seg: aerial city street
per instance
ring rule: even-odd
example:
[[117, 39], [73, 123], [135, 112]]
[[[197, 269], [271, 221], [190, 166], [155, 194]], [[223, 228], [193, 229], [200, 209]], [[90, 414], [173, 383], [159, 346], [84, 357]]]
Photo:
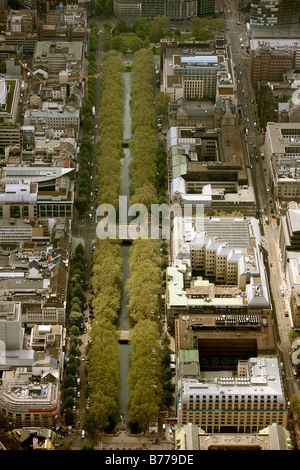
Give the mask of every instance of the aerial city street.
[[[169, 453], [183, 465], [184, 451], [217, 450], [299, 450], [300, 427], [300, 0], [26, 0], [0, 0], [0, 450], [100, 450], [114, 457], [108, 463], [138, 466], [138, 450]], [[124, 450], [131, 459], [117, 461], [118, 452]]]

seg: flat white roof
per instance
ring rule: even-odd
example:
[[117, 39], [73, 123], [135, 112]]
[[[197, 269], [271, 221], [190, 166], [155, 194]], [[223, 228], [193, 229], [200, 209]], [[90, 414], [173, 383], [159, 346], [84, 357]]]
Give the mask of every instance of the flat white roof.
[[218, 63], [218, 57], [216, 56], [193, 56], [183, 57], [182, 55], [181, 59], [181, 63]]

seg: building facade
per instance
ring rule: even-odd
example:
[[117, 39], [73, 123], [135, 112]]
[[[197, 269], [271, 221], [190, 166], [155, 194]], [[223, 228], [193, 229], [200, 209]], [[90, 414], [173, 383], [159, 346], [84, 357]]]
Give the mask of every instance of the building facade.
[[23, 332], [21, 327], [22, 323], [21, 316], [21, 302], [3, 302], [3, 300], [0, 304], [0, 342], [5, 346], [5, 350], [21, 349], [23, 342]]
[[208, 11], [211, 11], [211, 4], [215, 2], [211, 0], [202, 0], [198, 3], [198, 0], [114, 0], [114, 13], [117, 18], [123, 18], [128, 21], [132, 21], [141, 16], [150, 20], [158, 16], [165, 16], [172, 20], [182, 20], [191, 18], [197, 16], [198, 6], [200, 2], [202, 14], [209, 14]]
[[49, 376], [44, 378], [40, 377], [38, 378], [26, 370], [19, 369], [15, 371], [3, 372], [2, 385], [0, 388], [0, 421], [2, 426], [8, 429], [15, 427], [32, 426], [40, 426], [52, 429], [58, 422], [60, 406], [60, 391], [59, 384], [56, 377]]
[[39, 41], [36, 45], [32, 65], [33, 69], [36, 70], [40, 68], [46, 71], [51, 77], [58, 77], [60, 72], [65, 70], [77, 76], [83, 75], [84, 67], [84, 48], [82, 42], [63, 42]]
[[265, 134], [265, 156], [269, 164], [269, 186], [273, 196], [281, 201], [298, 201], [300, 197], [300, 168], [299, 164], [300, 150], [300, 123], [275, 123], [269, 122]]
[[250, 8], [250, 24], [251, 28], [299, 28], [300, 18], [300, 4], [299, 0], [252, 0]]
[[288, 69], [292, 69], [294, 61], [292, 50], [281, 50], [277, 48], [272, 48], [267, 46], [263, 46], [251, 51], [250, 59], [251, 63], [251, 80], [253, 85], [264, 80], [273, 82], [284, 81], [284, 72]]
[[[68, 173], [74, 169], [60, 168], [51, 168], [31, 167], [25, 166], [23, 167], [8, 167], [2, 170], [0, 190], [0, 219], [8, 221], [11, 219], [58, 218], [56, 217], [71, 218], [72, 216], [74, 199], [74, 182], [69, 179]], [[27, 231], [32, 231], [29, 226]], [[23, 234], [25, 227], [22, 227]]]
[[204, 375], [197, 376], [197, 372], [190, 367], [182, 371], [177, 390], [177, 414], [179, 427], [190, 423], [198, 426], [206, 432], [213, 432], [220, 433], [224, 429], [229, 429], [233, 432], [243, 432], [250, 433], [257, 432], [273, 423], [286, 427], [287, 421], [288, 408], [277, 358], [257, 357], [244, 361], [239, 361], [236, 377], [223, 375], [222, 372], [213, 374], [209, 377]]

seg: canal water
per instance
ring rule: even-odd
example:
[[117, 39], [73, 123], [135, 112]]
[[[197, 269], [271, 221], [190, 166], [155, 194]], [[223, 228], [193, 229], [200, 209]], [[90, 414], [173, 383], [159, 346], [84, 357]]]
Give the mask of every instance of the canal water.
[[[128, 405], [129, 391], [127, 382], [129, 370], [129, 365], [131, 349], [129, 344], [120, 344], [120, 393], [119, 397], [120, 417], [119, 425], [128, 425], [129, 418], [128, 409]], [[123, 265], [122, 272], [123, 276], [121, 292], [121, 300], [118, 329], [121, 330], [129, 330], [130, 328], [128, 305], [128, 296], [126, 290], [126, 283], [129, 277], [129, 251], [130, 245], [122, 244], [122, 255]], [[124, 92], [123, 96], [124, 102], [124, 126], [123, 139], [131, 139], [131, 122], [130, 99], [130, 72], [124, 72]], [[131, 157], [129, 148], [124, 148], [124, 157], [121, 161], [122, 165], [121, 170], [121, 196], [127, 196], [127, 202], [129, 202], [131, 181], [129, 173], [129, 168]]]

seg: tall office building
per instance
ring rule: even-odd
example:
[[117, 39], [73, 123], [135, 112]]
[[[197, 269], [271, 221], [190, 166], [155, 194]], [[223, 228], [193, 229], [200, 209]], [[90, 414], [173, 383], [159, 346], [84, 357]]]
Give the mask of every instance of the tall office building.
[[276, 357], [252, 357], [248, 360], [239, 360], [235, 375], [222, 372], [201, 372], [195, 350], [180, 350], [177, 375], [179, 379], [177, 384], [176, 397], [176, 407], [179, 427], [190, 423], [197, 426], [207, 433], [233, 432], [244, 433], [256, 433], [273, 423], [286, 427], [287, 421], [288, 408], [278, 362]]
[[283, 28], [287, 29], [300, 27], [300, 0], [252, 0], [250, 10], [250, 24], [252, 28]]
[[152, 19], [157, 16], [160, 16], [165, 15], [165, 1], [159, 0], [142, 0], [141, 5], [141, 16], [148, 19]]
[[198, 0], [198, 16], [209, 15], [213, 14], [215, 10], [215, 0]]
[[129, 21], [141, 17], [151, 20], [157, 16], [165, 16], [172, 20], [185, 20], [197, 16], [197, 10], [199, 5], [201, 9], [201, 14], [212, 14], [214, 11], [214, 6], [215, 0], [114, 0], [114, 15], [118, 18], [124, 18]]

